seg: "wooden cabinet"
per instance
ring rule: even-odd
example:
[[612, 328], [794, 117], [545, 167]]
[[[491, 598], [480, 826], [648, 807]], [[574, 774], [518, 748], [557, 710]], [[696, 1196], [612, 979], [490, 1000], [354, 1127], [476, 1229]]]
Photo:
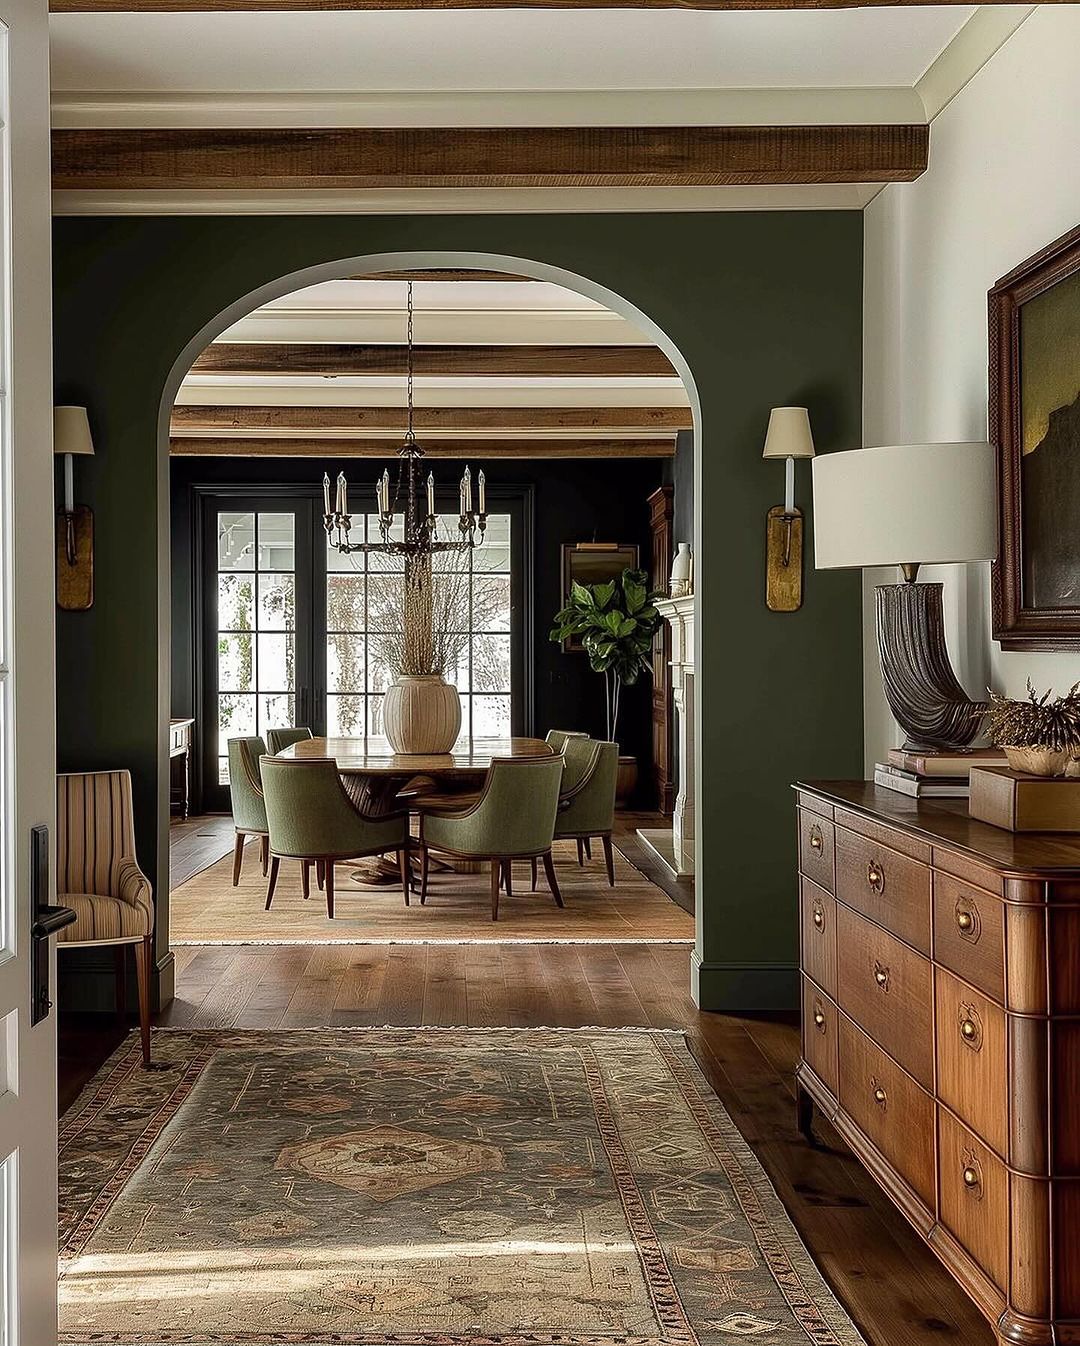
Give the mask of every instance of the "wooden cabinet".
[[[671, 814], [674, 807], [676, 784], [674, 749], [671, 661], [671, 628], [669, 622], [663, 621], [653, 639], [651, 692], [653, 771], [656, 806], [663, 814]], [[649, 496], [651, 546], [650, 553], [650, 576], [653, 587], [667, 592], [673, 552], [672, 528], [674, 487], [665, 483]]]
[[1080, 838], [1050, 834], [1012, 834], [972, 820], [961, 801], [912, 801], [861, 782], [833, 782], [798, 786], [803, 1047], [798, 1073], [800, 1124], [809, 1136], [814, 1106], [820, 1109], [995, 1326], [1002, 1346], [1058, 1346], [1080, 1342]]

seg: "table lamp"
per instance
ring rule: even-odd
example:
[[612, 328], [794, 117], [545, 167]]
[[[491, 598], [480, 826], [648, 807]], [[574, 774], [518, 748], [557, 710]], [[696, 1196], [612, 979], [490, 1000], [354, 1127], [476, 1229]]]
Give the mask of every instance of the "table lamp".
[[899, 565], [904, 582], [876, 587], [877, 634], [885, 694], [894, 716], [907, 735], [906, 748], [957, 750], [968, 746], [979, 732], [987, 702], [972, 702], [953, 673], [945, 641], [941, 583], [917, 582], [920, 564], [993, 560], [997, 552], [997, 512], [994, 453], [988, 443], [966, 442], [876, 447], [828, 454], [814, 459], [815, 566], [819, 569]]
[[785, 501], [783, 506], [772, 506], [767, 516], [766, 566], [766, 604], [772, 611], [795, 611], [802, 603], [802, 561], [803, 515], [794, 502], [794, 467], [796, 458], [814, 458], [814, 446], [807, 409], [800, 407], [778, 407], [771, 410], [762, 458], [785, 460]]

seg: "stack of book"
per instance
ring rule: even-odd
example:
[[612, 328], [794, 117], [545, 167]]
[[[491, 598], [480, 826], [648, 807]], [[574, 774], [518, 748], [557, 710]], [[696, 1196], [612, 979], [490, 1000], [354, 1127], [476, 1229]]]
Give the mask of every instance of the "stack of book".
[[967, 798], [970, 793], [970, 770], [974, 767], [1007, 765], [1004, 754], [1000, 749], [984, 748], [946, 752], [894, 749], [888, 753], [888, 762], [875, 765], [874, 781], [877, 786], [917, 798]]

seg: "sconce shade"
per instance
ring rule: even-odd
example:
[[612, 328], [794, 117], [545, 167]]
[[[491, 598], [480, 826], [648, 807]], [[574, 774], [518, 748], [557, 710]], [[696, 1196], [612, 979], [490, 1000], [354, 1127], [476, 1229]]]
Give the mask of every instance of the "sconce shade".
[[815, 453], [807, 409], [799, 407], [778, 407], [771, 410], [762, 458], [813, 458]]
[[876, 447], [826, 454], [813, 460], [815, 563], [817, 569], [964, 562], [995, 559], [997, 552], [997, 514], [995, 465], [992, 447], [983, 441]]
[[54, 453], [58, 455], [94, 455], [94, 447], [86, 408], [78, 406], [55, 406], [53, 410]]

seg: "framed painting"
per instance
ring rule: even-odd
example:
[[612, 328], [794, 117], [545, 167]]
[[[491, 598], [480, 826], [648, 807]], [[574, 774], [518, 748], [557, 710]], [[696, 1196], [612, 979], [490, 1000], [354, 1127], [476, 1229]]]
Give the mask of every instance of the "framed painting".
[[989, 430], [999, 456], [999, 551], [993, 570], [993, 635], [1008, 650], [1080, 650], [1080, 231], [1077, 227], [999, 281], [989, 294]]
[[[586, 585], [603, 583], [621, 576], [625, 568], [637, 569], [639, 565], [639, 549], [636, 544], [594, 543], [562, 544], [562, 605], [568, 602], [572, 584], [576, 582]], [[582, 642], [575, 636], [562, 642], [563, 652], [584, 652]]]

